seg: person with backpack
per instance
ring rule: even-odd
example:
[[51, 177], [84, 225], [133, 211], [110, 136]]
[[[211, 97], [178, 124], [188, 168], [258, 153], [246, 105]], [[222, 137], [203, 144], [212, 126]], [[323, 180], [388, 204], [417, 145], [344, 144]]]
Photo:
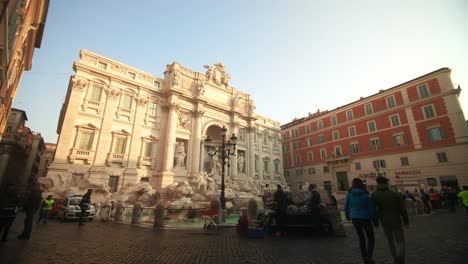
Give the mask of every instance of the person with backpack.
[[386, 238], [387, 238], [391, 254], [396, 264], [405, 264], [405, 240], [404, 236], [403, 225], [407, 228], [409, 227], [409, 220], [407, 211], [405, 207], [404, 202], [400, 194], [389, 189], [388, 183], [388, 179], [384, 177], [377, 177], [377, 189], [371, 196], [376, 206], [379, 220], [382, 225]]
[[369, 264], [375, 263], [372, 257], [375, 243], [374, 232], [373, 233], [372, 221], [374, 225], [378, 225], [376, 210], [373, 200], [369, 197], [369, 194], [365, 188], [362, 180], [356, 177], [352, 182], [352, 190], [347, 194], [344, 206], [346, 219], [351, 221], [358, 235], [361, 254], [364, 260], [364, 263]]

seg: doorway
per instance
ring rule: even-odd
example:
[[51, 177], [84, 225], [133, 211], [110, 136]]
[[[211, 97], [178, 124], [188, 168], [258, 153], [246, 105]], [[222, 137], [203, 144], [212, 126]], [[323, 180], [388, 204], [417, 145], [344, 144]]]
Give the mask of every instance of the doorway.
[[340, 172], [336, 172], [336, 176], [337, 184], [338, 191], [348, 191], [349, 187], [349, 184], [347, 175], [347, 171], [338, 171]]

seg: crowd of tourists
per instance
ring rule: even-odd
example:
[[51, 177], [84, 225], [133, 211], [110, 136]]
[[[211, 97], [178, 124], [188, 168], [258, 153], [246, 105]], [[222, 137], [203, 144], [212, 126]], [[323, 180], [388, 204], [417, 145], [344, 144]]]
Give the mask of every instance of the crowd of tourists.
[[347, 220], [351, 221], [358, 235], [361, 254], [365, 263], [375, 263], [372, 257], [375, 244], [373, 227], [377, 228], [381, 225], [388, 242], [391, 254], [396, 264], [405, 263], [405, 240], [403, 227], [409, 228], [409, 220], [407, 208], [412, 206], [421, 199], [425, 213], [430, 214], [432, 209], [445, 209], [451, 212], [455, 212], [459, 200], [465, 208], [465, 218], [468, 218], [468, 187], [463, 185], [463, 191], [458, 193], [454, 188], [450, 187], [444, 188], [439, 192], [432, 187], [427, 194], [422, 188], [419, 192], [412, 193], [408, 191], [402, 192], [398, 192], [390, 190], [388, 179], [384, 177], [377, 177], [377, 190], [371, 194], [366, 190], [366, 186], [361, 179], [355, 178], [352, 183], [352, 187], [346, 197], [344, 207]]

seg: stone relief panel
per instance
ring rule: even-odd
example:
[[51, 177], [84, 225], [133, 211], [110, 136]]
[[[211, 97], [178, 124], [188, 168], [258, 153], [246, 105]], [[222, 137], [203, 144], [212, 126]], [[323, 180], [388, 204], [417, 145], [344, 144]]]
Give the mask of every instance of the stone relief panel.
[[178, 114], [178, 118], [177, 125], [179, 128], [188, 129], [190, 128], [190, 115], [186, 113], [179, 112]]

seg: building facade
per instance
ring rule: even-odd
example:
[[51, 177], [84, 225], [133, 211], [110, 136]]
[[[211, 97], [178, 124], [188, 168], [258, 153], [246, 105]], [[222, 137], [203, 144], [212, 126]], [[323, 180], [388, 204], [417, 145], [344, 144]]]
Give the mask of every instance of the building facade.
[[25, 191], [29, 187], [34, 184], [37, 178], [38, 174], [40, 159], [45, 146], [42, 136], [38, 133], [31, 131], [25, 124], [27, 120], [27, 114], [22, 110], [12, 108], [8, 120], [7, 125], [0, 143], [0, 190], [8, 184], [14, 184], [19, 192]]
[[204, 66], [207, 70], [205, 74], [188, 69], [177, 63], [167, 64], [163, 79], [96, 54], [82, 50], [80, 54], [80, 59], [74, 63], [75, 74], [71, 77], [65, 101], [63, 105], [57, 131], [59, 136], [55, 157], [48, 169], [48, 177], [60, 177], [66, 180], [76, 177], [85, 178], [96, 184], [108, 184], [112, 192], [141, 181], [149, 181], [152, 186], [159, 189], [175, 182], [187, 181], [192, 182], [204, 172], [212, 172], [219, 168], [219, 162], [208, 157], [204, 140], [209, 136], [216, 145], [221, 142], [220, 131], [222, 127], [227, 127], [228, 135], [237, 134], [236, 155], [231, 157], [226, 177], [228, 183], [234, 181], [242, 183], [254, 179], [261, 181], [264, 186], [284, 182], [280, 136], [280, 122], [256, 114], [253, 99], [229, 84], [230, 76], [221, 62], [212, 66]]
[[39, 167], [37, 175], [39, 177], [46, 177], [47, 175], [48, 166], [50, 165], [53, 160], [55, 153], [56, 147], [57, 145], [53, 143], [45, 143], [45, 147], [40, 159]]
[[31, 69], [33, 53], [35, 48], [40, 48], [49, 4], [49, 0], [10, 0], [0, 2], [0, 99], [0, 131], [4, 131], [7, 120], [23, 71], [28, 71]]
[[343, 193], [347, 191], [353, 178], [362, 178], [371, 190], [375, 189], [375, 178], [380, 175], [389, 178], [392, 185], [400, 189], [429, 188], [440, 188], [447, 185], [460, 187], [468, 184], [468, 130], [458, 98], [461, 88], [455, 89], [450, 76], [451, 69], [443, 68], [396, 86], [330, 111], [318, 112], [282, 125], [282, 129], [285, 177], [292, 189], [302, 189], [310, 183], [317, 184], [325, 189]]

